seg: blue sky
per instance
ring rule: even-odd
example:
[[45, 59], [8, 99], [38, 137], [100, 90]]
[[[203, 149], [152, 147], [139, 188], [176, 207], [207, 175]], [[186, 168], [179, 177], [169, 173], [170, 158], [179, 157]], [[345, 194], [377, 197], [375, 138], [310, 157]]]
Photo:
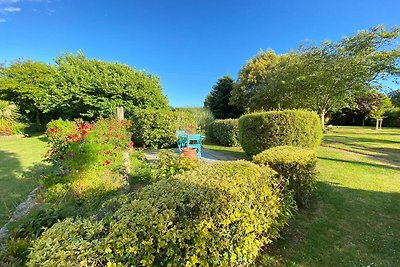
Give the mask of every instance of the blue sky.
[[353, 0], [341, 1], [261, 1], [249, 0], [245, 1], [169, 0], [116, 1], [30, 0], [0, 0], [0, 63], [22, 58], [50, 62], [63, 52], [76, 52], [81, 49], [88, 57], [109, 61], [118, 61], [159, 76], [166, 94], [172, 106], [202, 106], [204, 99], [218, 78], [227, 74], [235, 78], [240, 68], [261, 49], [273, 48], [277, 53], [284, 53], [298, 46], [302, 41], [311, 40], [318, 42], [326, 39], [339, 40], [342, 36], [355, 34], [357, 30], [370, 28], [378, 24], [384, 24], [388, 26], [400, 25], [400, 0], [388, 1]]

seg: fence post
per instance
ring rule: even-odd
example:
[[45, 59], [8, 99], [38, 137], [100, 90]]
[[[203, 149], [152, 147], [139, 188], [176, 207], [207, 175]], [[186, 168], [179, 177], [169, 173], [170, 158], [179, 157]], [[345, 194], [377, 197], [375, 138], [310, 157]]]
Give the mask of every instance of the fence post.
[[124, 120], [124, 108], [122, 107], [117, 107], [116, 110], [116, 119], [120, 121]]

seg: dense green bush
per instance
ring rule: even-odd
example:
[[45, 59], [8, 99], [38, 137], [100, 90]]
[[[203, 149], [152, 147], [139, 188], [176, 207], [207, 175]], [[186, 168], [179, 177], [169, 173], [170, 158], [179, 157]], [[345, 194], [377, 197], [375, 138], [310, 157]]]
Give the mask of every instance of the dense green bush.
[[268, 165], [278, 173], [279, 179], [282, 179], [285, 186], [285, 189], [292, 192], [297, 203], [300, 206], [304, 204], [312, 190], [314, 189], [314, 185], [316, 181], [316, 154], [314, 150], [290, 146], [281, 146], [277, 147], [274, 147], [260, 153], [253, 157], [253, 161], [258, 164], [264, 165]]
[[387, 110], [384, 115], [383, 126], [386, 127], [400, 127], [400, 108], [393, 108], [388, 110]]
[[178, 108], [178, 110], [188, 112], [194, 116], [195, 121], [198, 126], [200, 132], [204, 134], [205, 134], [206, 130], [210, 124], [214, 121], [214, 119], [213, 115], [210, 110], [206, 108], [187, 107], [185, 108]]
[[313, 112], [302, 110], [286, 110], [282, 111], [277, 111], [261, 112], [244, 115], [239, 119], [239, 141], [245, 152], [249, 155], [255, 155], [269, 148], [277, 146], [288, 145], [303, 147], [316, 148], [320, 144], [322, 137], [322, 127], [318, 115]]
[[57, 224], [45, 232], [34, 244], [29, 257], [28, 266], [78, 266], [84, 264], [91, 266], [226, 266], [241, 266], [250, 264], [255, 258], [263, 245], [270, 243], [290, 216], [290, 203], [284, 204], [277, 182], [273, 178], [275, 172], [270, 168], [243, 161], [208, 164], [168, 179], [164, 179], [145, 188], [135, 195], [134, 199], [121, 206], [110, 219], [97, 220], [68, 220]]
[[7, 101], [0, 100], [0, 135], [10, 135], [14, 133], [16, 124], [17, 124], [17, 119], [19, 115], [17, 111], [17, 106]]
[[216, 120], [212, 123], [210, 125], [208, 128], [207, 133], [207, 137], [208, 137], [213, 141], [218, 144], [225, 146], [237, 146], [239, 145], [238, 136], [238, 120], [236, 119], [227, 119], [223, 120]]
[[193, 125], [195, 129], [197, 126], [194, 117], [189, 112], [183, 111], [178, 111], [167, 109], [136, 109], [131, 119], [132, 123], [133, 139], [138, 146], [157, 148], [163, 148], [170, 147], [176, 144], [176, 130], [185, 130], [188, 125]]

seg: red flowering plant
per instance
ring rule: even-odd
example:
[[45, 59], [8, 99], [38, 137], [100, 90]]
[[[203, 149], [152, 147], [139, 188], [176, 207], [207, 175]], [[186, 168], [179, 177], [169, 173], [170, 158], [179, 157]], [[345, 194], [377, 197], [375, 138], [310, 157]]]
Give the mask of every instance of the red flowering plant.
[[[100, 119], [96, 122], [92, 123], [65, 123], [69, 127], [55, 127], [61, 125], [65, 125], [59, 120], [48, 128], [47, 133], [49, 141], [52, 146], [48, 155], [48, 160], [59, 165], [63, 176], [68, 176], [74, 191], [82, 192], [87, 187], [92, 188], [100, 185], [104, 188], [108, 183], [108, 187], [117, 188], [120, 184], [120, 171], [123, 167], [123, 152], [126, 148], [133, 147], [134, 143], [131, 140], [131, 134], [127, 131], [131, 124], [126, 121], [119, 121], [115, 119]], [[49, 185], [55, 184], [53, 180]], [[59, 179], [60, 182], [66, 179]]]

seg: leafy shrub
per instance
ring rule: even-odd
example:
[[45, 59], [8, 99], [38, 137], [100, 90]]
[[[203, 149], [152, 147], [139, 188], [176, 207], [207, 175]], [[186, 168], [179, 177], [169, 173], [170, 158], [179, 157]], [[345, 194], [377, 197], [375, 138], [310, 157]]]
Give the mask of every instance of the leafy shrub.
[[387, 110], [384, 115], [383, 125], [389, 127], [400, 127], [400, 108], [392, 108], [388, 110]]
[[176, 142], [176, 130], [184, 130], [189, 124], [193, 125], [197, 128], [194, 117], [189, 113], [185, 111], [177, 111], [166, 109], [137, 109], [131, 119], [133, 124], [132, 127], [133, 135], [133, 139], [138, 146], [141, 146], [155, 148], [164, 148], [173, 146]]
[[154, 182], [163, 179], [169, 178], [177, 174], [181, 174], [185, 171], [194, 169], [198, 166], [198, 162], [194, 160], [188, 159], [182, 155], [178, 156], [174, 155], [172, 151], [162, 151], [158, 153], [158, 160], [154, 167], [151, 170], [151, 180]]
[[111, 266], [190, 266], [200, 265], [223, 266], [248, 265], [254, 260], [262, 246], [278, 236], [279, 229], [285, 224], [290, 214], [290, 204], [284, 206], [288, 210], [283, 210], [283, 200], [277, 185], [273, 178], [275, 173], [271, 168], [258, 166], [250, 162], [239, 161], [208, 164], [168, 179], [164, 179], [144, 188], [130, 201], [117, 210], [110, 220], [69, 220], [57, 224], [48, 230], [34, 243], [29, 259], [28, 266], [79, 266], [83, 263], [88, 265]]
[[206, 108], [187, 107], [185, 108], [180, 108], [177, 110], [188, 112], [194, 116], [195, 122], [198, 126], [200, 132], [204, 134], [205, 134], [209, 126], [214, 120], [214, 119], [213, 115], [210, 110]]
[[32, 240], [29, 238], [17, 238], [13, 239], [8, 239], [3, 246], [0, 251], [0, 265], [3, 267], [10, 267], [23, 266], [27, 259], [29, 253], [29, 249], [32, 244]]
[[237, 146], [239, 145], [238, 136], [238, 120], [236, 119], [227, 119], [223, 120], [216, 120], [208, 126], [207, 137], [208, 137], [218, 144], [225, 146]]
[[261, 112], [244, 115], [239, 119], [239, 141], [245, 152], [249, 155], [255, 155], [269, 148], [278, 146], [287, 145], [312, 148], [317, 148], [321, 141], [322, 137], [322, 128], [318, 115], [313, 112], [302, 110], [286, 110], [282, 111], [277, 111]]
[[16, 121], [19, 115], [17, 111], [17, 106], [7, 101], [1, 100], [0, 101], [0, 135], [10, 135], [14, 133], [15, 128], [17, 121]]
[[286, 190], [292, 192], [296, 201], [299, 206], [304, 204], [312, 190], [313, 190], [316, 179], [316, 154], [314, 150], [290, 146], [280, 146], [278, 147], [274, 147], [260, 153], [253, 157], [253, 161], [258, 164], [268, 165], [278, 173], [279, 178], [283, 180]]
[[72, 193], [76, 196], [84, 196], [116, 190], [125, 184], [122, 178], [123, 164], [123, 154], [125, 149], [134, 145], [134, 142], [130, 141], [131, 135], [127, 130], [130, 125], [127, 121], [119, 121], [115, 119], [101, 119], [94, 123], [75, 122], [69, 122], [60, 120], [50, 123], [48, 127], [47, 133], [49, 141], [52, 146], [49, 152], [49, 161], [60, 166], [60, 173], [44, 176], [42, 180], [43, 185], [47, 188], [46, 196], [47, 200], [65, 197], [68, 193]]

